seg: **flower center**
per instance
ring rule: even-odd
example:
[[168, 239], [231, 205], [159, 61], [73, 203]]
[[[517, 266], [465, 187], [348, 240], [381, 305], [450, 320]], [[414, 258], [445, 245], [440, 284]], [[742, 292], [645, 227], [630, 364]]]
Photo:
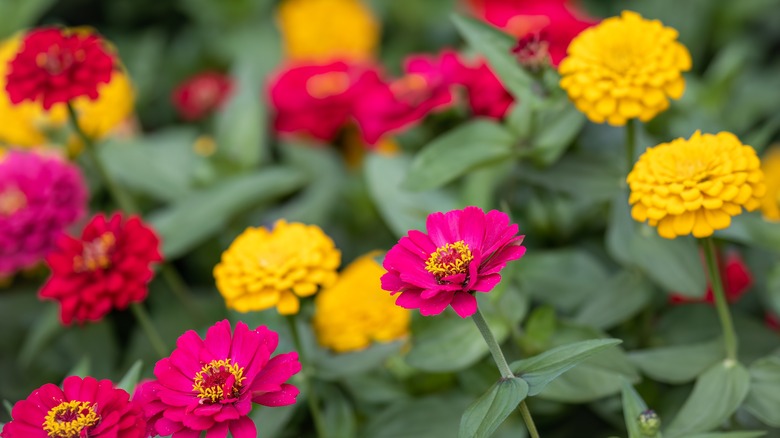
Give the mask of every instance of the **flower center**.
[[341, 72], [330, 72], [313, 76], [306, 81], [306, 91], [313, 97], [318, 99], [322, 99], [343, 93], [347, 90], [350, 84], [350, 79], [347, 73]]
[[16, 187], [11, 187], [0, 192], [0, 216], [10, 216], [23, 208], [27, 205], [27, 199], [24, 193]]
[[398, 99], [412, 105], [418, 104], [424, 100], [427, 93], [426, 92], [428, 88], [428, 81], [424, 75], [415, 73], [412, 73], [405, 76], [394, 81], [390, 84], [390, 89], [394, 96]]
[[202, 108], [210, 108], [216, 105], [220, 95], [219, 85], [213, 82], [205, 81], [193, 89], [194, 104]]
[[81, 436], [88, 436], [89, 433], [82, 435], [82, 431], [87, 428], [94, 426], [101, 420], [95, 410], [95, 405], [89, 402], [79, 401], [70, 401], [61, 403], [49, 411], [42, 426], [48, 437], [55, 438], [78, 438]]
[[85, 57], [85, 53], [83, 50], [79, 50], [74, 53], [72, 53], [66, 50], [63, 51], [59, 46], [55, 45], [50, 48], [47, 52], [38, 54], [36, 58], [36, 64], [50, 75], [59, 75], [71, 67], [76, 60], [82, 61]]
[[467, 244], [463, 240], [450, 244], [452, 243], [448, 243], [438, 248], [430, 256], [426, 263], [425, 269], [439, 278], [453, 275], [466, 273], [468, 269], [469, 263], [473, 260], [473, 256]]
[[247, 378], [243, 376], [244, 368], [236, 364], [231, 364], [231, 359], [213, 360], [204, 366], [196, 375], [194, 379], [193, 391], [197, 392], [197, 396], [200, 400], [200, 404], [208, 403], [227, 402], [233, 401], [237, 398], [242, 387], [242, 382]]
[[89, 272], [107, 268], [111, 264], [110, 256], [116, 242], [115, 236], [110, 232], [106, 232], [90, 242], [84, 242], [82, 255], [74, 257], [74, 270], [77, 272]]

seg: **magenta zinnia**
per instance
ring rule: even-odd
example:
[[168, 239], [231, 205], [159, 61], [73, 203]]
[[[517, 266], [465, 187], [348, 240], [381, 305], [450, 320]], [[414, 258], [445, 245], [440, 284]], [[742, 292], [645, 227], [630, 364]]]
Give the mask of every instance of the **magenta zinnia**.
[[229, 430], [234, 438], [255, 438], [257, 434], [255, 424], [247, 417], [253, 402], [266, 406], [282, 406], [294, 404], [299, 391], [296, 387], [285, 382], [301, 369], [297, 353], [293, 352], [271, 356], [278, 344], [278, 335], [264, 326], [251, 330], [242, 322], [238, 322], [234, 334], [228, 321], [224, 319], [207, 330], [206, 338], [202, 339], [191, 329], [178, 339], [176, 348], [170, 356], [157, 362], [154, 372], [157, 380], [145, 384], [135, 393], [142, 404], [151, 430], [162, 436], [196, 438], [205, 430], [209, 438], [225, 438]]
[[444, 213], [434, 213], [427, 217], [427, 234], [413, 229], [387, 253], [383, 265], [388, 272], [381, 278], [382, 288], [394, 294], [400, 293], [395, 304], [408, 309], [419, 308], [422, 315], [437, 315], [450, 305], [463, 319], [477, 312], [477, 302], [473, 292], [489, 292], [501, 281], [500, 272], [509, 261], [519, 259], [526, 251], [521, 244], [524, 236], [517, 236], [519, 226], [510, 223], [507, 215], [495, 210], [485, 213], [476, 206]]

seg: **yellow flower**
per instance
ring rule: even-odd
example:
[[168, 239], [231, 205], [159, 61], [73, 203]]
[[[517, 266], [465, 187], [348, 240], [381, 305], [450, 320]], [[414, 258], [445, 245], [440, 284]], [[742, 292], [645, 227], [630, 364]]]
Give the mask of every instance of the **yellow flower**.
[[222, 255], [221, 262], [215, 266], [214, 271], [217, 287], [225, 300], [227, 306], [240, 312], [259, 311], [276, 306], [280, 314], [296, 314], [299, 310], [299, 298], [314, 295], [320, 286], [331, 286], [337, 279], [336, 270], [340, 263], [341, 252], [336, 249], [332, 240], [317, 226], [278, 220], [272, 230], [262, 227], [257, 228], [251, 227], [238, 236]]
[[761, 164], [753, 148], [742, 144], [732, 133], [702, 134], [697, 131], [689, 140], [679, 139], [650, 148], [640, 157], [627, 179], [631, 192], [629, 202], [632, 206], [632, 216], [635, 220], [657, 226], [659, 235], [669, 239], [690, 234], [700, 238], [712, 235], [713, 231], [729, 227], [732, 217], [741, 213], [743, 208], [749, 211], [757, 209], [766, 191]]
[[762, 201], [762, 211], [763, 215], [767, 220], [776, 221], [780, 221], [780, 147], [775, 147], [767, 152], [762, 161], [762, 169], [765, 176], [765, 180], [767, 188], [767, 192]]
[[284, 0], [279, 8], [277, 17], [287, 57], [294, 60], [323, 61], [339, 58], [362, 60], [371, 58], [378, 44], [380, 27], [378, 22], [369, 9], [358, 0]]
[[336, 284], [320, 292], [315, 299], [315, 311], [313, 322], [318, 340], [321, 345], [341, 353], [364, 349], [374, 342], [388, 342], [400, 339], [408, 335], [411, 315], [408, 310], [395, 305], [395, 298], [382, 290], [380, 280], [385, 271], [373, 258], [380, 252], [373, 252], [358, 258], [344, 270]]
[[[67, 127], [68, 117], [66, 105], [61, 103], [53, 106], [49, 111], [45, 111], [40, 103], [26, 101], [16, 105], [12, 104], [4, 91], [8, 63], [17, 53], [21, 40], [20, 33], [0, 43], [0, 90], [0, 118], [3, 122], [0, 126], [0, 142], [12, 145], [26, 147], [35, 147], [50, 143], [47, 134]], [[86, 97], [81, 97], [74, 100], [73, 104], [78, 114], [80, 127], [94, 139], [102, 139], [132, 115], [134, 104], [134, 92], [127, 74], [122, 70], [118, 70], [113, 73], [110, 83], [99, 85], [100, 98], [93, 101]], [[72, 139], [68, 139], [73, 147], [76, 142]]]
[[624, 11], [621, 16], [606, 19], [596, 26], [586, 29], [574, 39], [568, 47], [567, 56], [560, 64], [559, 70], [562, 77], [560, 84], [580, 111], [586, 114], [591, 121], [598, 123], [606, 122], [616, 126], [625, 125], [628, 119], [638, 118], [647, 122], [669, 106], [669, 98], [680, 99], [686, 86], [681, 72], [691, 69], [691, 58], [687, 48], [677, 41], [677, 30], [662, 25], [659, 20], [645, 20], [636, 12]]

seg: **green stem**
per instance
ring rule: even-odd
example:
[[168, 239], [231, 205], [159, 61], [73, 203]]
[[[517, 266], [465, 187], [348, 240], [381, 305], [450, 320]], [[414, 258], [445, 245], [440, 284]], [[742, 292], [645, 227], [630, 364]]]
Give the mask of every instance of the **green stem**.
[[320, 402], [313, 384], [310, 372], [311, 369], [308, 360], [308, 354], [304, 350], [298, 331], [294, 315], [287, 316], [288, 323], [296, 350], [297, 350], [302, 367], [302, 375], [306, 389], [308, 406], [312, 416], [316, 431], [318, 437], [323, 438], [327, 436], [323, 416], [320, 410]]
[[169, 262], [163, 262], [160, 266], [160, 273], [173, 293], [185, 307], [188, 313], [192, 316], [199, 322], [205, 322], [206, 318], [191, 298], [191, 295], [188, 287], [176, 269]]
[[714, 240], [711, 236], [702, 240], [706, 258], [708, 274], [714, 297], [717, 311], [722, 327], [727, 358], [731, 360], [737, 360], [738, 341], [728, 306], [722, 282], [722, 277], [718, 266]]
[[629, 173], [632, 169], [634, 164], [634, 160], [636, 144], [636, 124], [637, 122], [633, 119], [629, 119], [626, 124], [626, 148], [627, 168]]
[[152, 346], [159, 357], [166, 357], [168, 354], [168, 350], [161, 336], [153, 324], [148, 314], [144, 308], [140, 303], [130, 303], [130, 308], [152, 345]]
[[539, 438], [539, 434], [537, 430], [529, 409], [525, 400], [520, 403], [520, 412], [523, 419], [528, 429], [531, 438]]

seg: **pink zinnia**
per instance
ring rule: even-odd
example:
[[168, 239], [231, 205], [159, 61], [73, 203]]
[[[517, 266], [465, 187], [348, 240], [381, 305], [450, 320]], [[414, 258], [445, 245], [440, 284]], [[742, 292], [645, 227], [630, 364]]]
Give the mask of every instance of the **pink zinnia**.
[[46, 384], [31, 393], [27, 399], [17, 402], [12, 409], [12, 420], [3, 427], [0, 437], [5, 438], [144, 438], [146, 434], [146, 424], [143, 418], [141, 406], [129, 400], [129, 394], [124, 390], [115, 388], [110, 380], [97, 380], [92, 377], [69, 376], [65, 379], [61, 388], [53, 384]]
[[517, 236], [519, 226], [509, 223], [509, 216], [494, 209], [486, 214], [476, 206], [444, 213], [434, 213], [428, 216], [426, 226], [428, 234], [413, 229], [387, 253], [383, 265], [388, 272], [381, 278], [382, 288], [394, 294], [400, 292], [395, 304], [408, 309], [419, 308], [422, 315], [437, 315], [450, 305], [463, 319], [477, 312], [477, 302], [473, 292], [489, 292], [502, 280], [499, 273], [509, 261], [519, 259], [525, 252], [522, 242], [524, 236]]
[[55, 156], [47, 156], [33, 152], [10, 151], [0, 159], [0, 277], [9, 275], [19, 270], [31, 267], [38, 263], [55, 248], [57, 238], [72, 224], [84, 215], [88, 201], [86, 186], [79, 169], [75, 166]]
[[501, 120], [514, 102], [513, 96], [508, 92], [499, 79], [490, 68], [484, 59], [479, 59], [472, 64], [461, 60], [458, 56], [453, 54], [454, 61], [457, 65], [453, 79], [454, 83], [461, 85], [466, 89], [469, 104], [472, 114]]
[[282, 406], [294, 404], [299, 391], [292, 385], [283, 383], [302, 369], [296, 352], [271, 356], [278, 344], [278, 334], [263, 326], [251, 331], [244, 322], [238, 322], [234, 334], [228, 321], [224, 319], [208, 329], [205, 340], [201, 338], [192, 330], [185, 333], [178, 339], [176, 348], [169, 357], [158, 361], [154, 371], [157, 381], [146, 383], [137, 392], [138, 401], [143, 404], [150, 430], [162, 436], [172, 435], [176, 438], [198, 438], [206, 430], [208, 438], [224, 438], [229, 430], [234, 438], [254, 438], [257, 434], [255, 424], [247, 417], [253, 402], [266, 406]]

